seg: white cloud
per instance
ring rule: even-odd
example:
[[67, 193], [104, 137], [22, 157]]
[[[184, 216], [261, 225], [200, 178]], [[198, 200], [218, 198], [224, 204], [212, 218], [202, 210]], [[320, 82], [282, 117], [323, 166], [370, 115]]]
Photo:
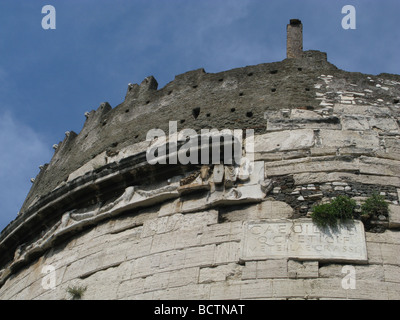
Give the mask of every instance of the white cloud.
[[49, 162], [51, 158], [51, 148], [43, 141], [46, 140], [28, 126], [20, 122], [9, 112], [0, 113], [0, 231], [10, 222], [15, 218], [31, 186], [30, 178], [35, 177], [39, 171], [38, 166], [46, 162]]

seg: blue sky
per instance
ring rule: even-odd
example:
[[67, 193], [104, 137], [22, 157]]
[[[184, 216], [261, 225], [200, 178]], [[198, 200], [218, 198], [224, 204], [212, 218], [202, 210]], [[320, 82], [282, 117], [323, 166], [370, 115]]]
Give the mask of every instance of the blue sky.
[[[324, 1], [320, 0], [40, 0], [1, 0], [0, 5], [0, 231], [15, 218], [31, 186], [30, 179], [39, 173], [39, 165], [50, 162], [53, 153], [52, 145], [63, 140], [65, 131], [80, 132], [85, 119], [84, 112], [95, 109], [106, 100], [114, 107], [124, 100], [128, 83], [138, 83], [151, 74], [157, 79], [160, 88], [174, 79], [175, 75], [199, 68], [213, 73], [243, 66], [284, 60], [286, 53], [286, 25], [292, 17], [303, 21], [304, 50], [316, 49], [328, 53], [328, 60], [341, 69], [372, 74], [384, 72], [400, 74], [400, 32], [398, 26], [399, 0]], [[340, 24], [344, 15], [340, 12], [344, 5], [353, 5], [356, 9], [356, 30], [344, 30]], [[41, 23], [44, 16], [41, 12], [44, 5], [53, 5], [56, 10], [56, 30], [43, 30]]]

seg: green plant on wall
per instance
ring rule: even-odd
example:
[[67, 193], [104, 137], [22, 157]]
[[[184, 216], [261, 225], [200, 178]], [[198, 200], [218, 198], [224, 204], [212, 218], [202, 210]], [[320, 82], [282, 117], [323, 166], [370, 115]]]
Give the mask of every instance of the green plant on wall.
[[342, 222], [354, 218], [354, 210], [356, 207], [356, 202], [352, 199], [346, 196], [337, 196], [332, 202], [318, 205], [313, 207], [311, 216], [314, 223], [320, 227], [335, 226], [337, 225], [338, 221]]
[[370, 197], [362, 204], [361, 209], [361, 215], [362, 217], [367, 219], [372, 217], [376, 218], [382, 215], [386, 217], [388, 216], [388, 203], [386, 203], [383, 196], [376, 194], [374, 194]]
[[72, 300], [78, 300], [82, 299], [82, 297], [87, 288], [88, 287], [74, 286], [73, 287], [69, 287], [68, 286], [67, 291], [71, 296]]

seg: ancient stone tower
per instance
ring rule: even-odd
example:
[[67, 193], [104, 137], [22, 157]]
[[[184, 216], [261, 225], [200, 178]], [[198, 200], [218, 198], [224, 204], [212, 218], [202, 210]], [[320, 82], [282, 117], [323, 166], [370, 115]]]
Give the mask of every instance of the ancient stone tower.
[[287, 58], [301, 58], [303, 53], [303, 29], [301, 21], [297, 19], [291, 19], [290, 22], [291, 23], [287, 25]]
[[[343, 71], [328, 62], [326, 53], [302, 50], [302, 23], [292, 19], [287, 27], [287, 60], [245, 67], [213, 74], [200, 69], [181, 74], [160, 90], [154, 77], [148, 77], [140, 84], [129, 84], [124, 102], [113, 108], [106, 102], [87, 114], [81, 133], [67, 132], [50, 162], [42, 167], [17, 217], [0, 233], [0, 299], [70, 299], [72, 286], [82, 299], [337, 299], [398, 299], [400, 295], [400, 129], [400, 76], [389, 74], [369, 75]], [[389, 206], [387, 213], [358, 216], [335, 227], [318, 227], [310, 216], [315, 205], [329, 202], [341, 195], [357, 201], [356, 213], [372, 194], [381, 195]], [[207, 161], [211, 156], [213, 138], [222, 143], [218, 147], [220, 162]], [[149, 154], [157, 161], [150, 163]]]

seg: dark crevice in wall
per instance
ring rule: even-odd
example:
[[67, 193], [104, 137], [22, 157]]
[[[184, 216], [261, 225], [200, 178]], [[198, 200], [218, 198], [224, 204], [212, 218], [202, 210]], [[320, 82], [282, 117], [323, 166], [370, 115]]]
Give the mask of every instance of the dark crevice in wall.
[[195, 119], [197, 119], [200, 113], [200, 109], [198, 106], [196, 109], [195, 107], [192, 111], [192, 114]]

